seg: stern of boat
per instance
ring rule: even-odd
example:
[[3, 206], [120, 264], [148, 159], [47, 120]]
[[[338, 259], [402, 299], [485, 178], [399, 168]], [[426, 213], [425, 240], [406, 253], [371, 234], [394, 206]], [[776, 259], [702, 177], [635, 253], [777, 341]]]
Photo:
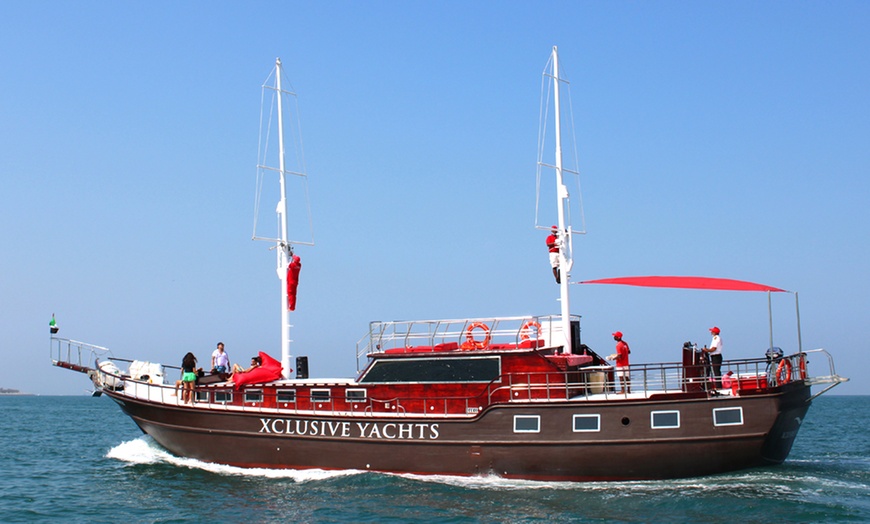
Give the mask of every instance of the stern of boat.
[[[822, 348], [784, 357], [777, 362], [774, 380], [781, 390], [779, 398], [779, 414], [765, 440], [762, 450], [762, 457], [767, 461], [774, 464], [782, 463], [788, 456], [813, 399], [849, 379], [838, 375], [835, 370], [832, 356]], [[808, 365], [811, 360], [827, 359], [828, 374], [816, 376], [808, 375]], [[811, 394], [812, 385], [826, 385], [823, 389], [815, 394]]]

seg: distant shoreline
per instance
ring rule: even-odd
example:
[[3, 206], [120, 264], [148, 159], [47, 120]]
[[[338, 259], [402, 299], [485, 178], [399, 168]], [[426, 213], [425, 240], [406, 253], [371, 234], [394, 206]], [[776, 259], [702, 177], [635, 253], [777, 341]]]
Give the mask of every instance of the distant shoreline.
[[22, 392], [16, 389], [4, 388], [0, 388], [0, 396], [33, 396], [33, 394], [29, 393]]

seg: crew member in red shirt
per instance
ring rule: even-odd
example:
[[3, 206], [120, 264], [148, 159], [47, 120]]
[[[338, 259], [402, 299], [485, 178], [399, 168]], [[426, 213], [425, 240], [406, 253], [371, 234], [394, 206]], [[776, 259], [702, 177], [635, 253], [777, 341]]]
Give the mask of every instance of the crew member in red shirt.
[[547, 237], [546, 241], [549, 251], [549, 256], [554, 275], [556, 282], [560, 284], [559, 257], [558, 227], [554, 225], [551, 229], [551, 234]]
[[615, 360], [616, 364], [616, 373], [620, 380], [621, 386], [621, 393], [625, 394], [630, 392], [629, 353], [630, 355], [630, 349], [628, 345], [622, 338], [623, 334], [618, 331], [611, 334], [616, 342], [616, 353], [612, 355], [608, 356], [608, 360]]

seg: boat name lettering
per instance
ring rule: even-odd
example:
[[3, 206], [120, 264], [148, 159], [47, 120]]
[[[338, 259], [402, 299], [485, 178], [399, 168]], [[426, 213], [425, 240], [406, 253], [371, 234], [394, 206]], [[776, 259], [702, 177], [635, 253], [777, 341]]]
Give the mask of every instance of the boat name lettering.
[[270, 419], [266, 418], [260, 418], [261, 426], [259, 433], [263, 433], [296, 436], [313, 436], [372, 439], [400, 439], [404, 440], [417, 439], [438, 439], [440, 435], [439, 424], [421, 423], [396, 423], [311, 420], [283, 418]]

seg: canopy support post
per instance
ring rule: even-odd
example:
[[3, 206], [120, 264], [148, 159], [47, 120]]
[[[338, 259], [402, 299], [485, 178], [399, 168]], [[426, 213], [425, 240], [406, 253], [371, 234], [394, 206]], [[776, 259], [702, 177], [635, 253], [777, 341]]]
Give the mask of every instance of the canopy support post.
[[773, 326], [772, 311], [771, 296], [771, 292], [767, 290], [769, 321], [769, 329], [770, 339], [769, 348], [774, 348], [773, 339]]
[[798, 292], [794, 291], [796, 311], [797, 325], [798, 347], [799, 353], [803, 353], [802, 347], [801, 330], [800, 317], [798, 297]]

